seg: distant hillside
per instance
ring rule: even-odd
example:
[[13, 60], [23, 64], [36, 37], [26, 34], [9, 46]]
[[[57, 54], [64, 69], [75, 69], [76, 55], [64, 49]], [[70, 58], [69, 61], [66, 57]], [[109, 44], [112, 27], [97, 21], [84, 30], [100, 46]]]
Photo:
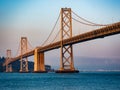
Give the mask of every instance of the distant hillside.
[[[97, 58], [85, 57], [81, 57], [77, 56], [79, 57], [74, 57], [74, 60], [75, 68], [80, 70], [81, 71], [87, 71], [85, 70], [90, 71], [100, 71], [104, 70], [102, 71], [107, 70], [109, 71], [114, 70], [112, 71], [117, 70], [119, 71], [120, 69], [120, 59], [118, 58], [111, 58], [113, 59], [107, 58]], [[48, 68], [46, 64], [46, 69], [50, 70], [48, 69], [50, 69], [52, 65], [53, 68], [54, 66], [54, 69], [59, 69], [59, 58], [57, 57], [51, 57], [53, 58], [48, 58], [50, 59], [45, 61], [48, 61], [47, 64], [48, 62], [51, 66], [50, 67], [48, 64]], [[12, 63], [13, 71], [15, 72], [19, 72], [20, 68], [20, 61], [15, 61], [17, 62]], [[3, 57], [1, 58], [0, 59], [0, 72], [1, 72], [5, 71], [5, 67], [2, 67], [2, 63], [3, 63], [5, 58]], [[34, 67], [34, 63], [29, 61], [29, 67], [28, 67], [31, 72], [32, 72]], [[52, 63], [51, 61], [52, 59]]]
[[6, 68], [2, 66], [3, 63], [5, 59], [4, 57], [0, 57], [0, 72], [3, 72], [5, 69]]
[[120, 70], [120, 59], [118, 58], [112, 58], [114, 59], [106, 58], [89, 58], [81, 57], [83, 58], [79, 57], [75, 57], [74, 60], [74, 64], [75, 62], [76, 68], [77, 66], [79, 70], [88, 70], [89, 71], [94, 70], [92, 71], [96, 70], [94, 71], [104, 70], [102, 71], [107, 70], [109, 71], [109, 70], [113, 71], [116, 70]]
[[[13, 72], [19, 72], [20, 68], [20, 61], [16, 61], [12, 63], [12, 66]], [[3, 57], [1, 58], [0, 59], [0, 72], [5, 72], [5, 67], [2, 66], [5, 60], [5, 58]], [[34, 62], [32, 62], [28, 61], [28, 68], [30, 72], [33, 72], [34, 70]], [[51, 70], [51, 66], [49, 65], [45, 65], [46, 70], [49, 71]]]
[[[102, 70], [105, 71], [103, 70], [117, 71], [118, 70], [119, 72], [120, 68], [120, 58], [108, 58], [110, 57], [106, 58], [99, 58], [95, 57], [97, 58], [93, 57], [88, 57], [74, 56], [74, 64], [75, 68], [80, 70], [81, 72], [82, 70], [85, 71], [83, 70], [87, 71], [85, 70], [92, 71]], [[53, 69], [59, 69], [60, 63], [60, 57], [57, 57], [53, 56], [55, 57], [46, 58], [46, 63], [48, 63], [53, 67], [55, 68]]]
[[[12, 66], [13, 72], [19, 72], [20, 68], [20, 61], [16, 61], [12, 63]], [[28, 62], [28, 70], [32, 72], [34, 68], [34, 63], [29, 61]]]

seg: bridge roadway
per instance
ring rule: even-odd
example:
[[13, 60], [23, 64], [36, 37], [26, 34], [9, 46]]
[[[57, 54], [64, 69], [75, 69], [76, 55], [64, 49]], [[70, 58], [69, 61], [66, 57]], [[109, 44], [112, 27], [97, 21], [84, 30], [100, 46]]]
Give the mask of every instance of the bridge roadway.
[[[99, 38], [103, 38], [107, 36], [118, 34], [120, 33], [120, 22], [119, 22], [112, 24], [98, 29], [88, 32], [74, 36], [74, 37], [63, 40], [63, 45], [66, 46], [72, 44], [80, 43], [83, 42]], [[36, 47], [38, 48], [38, 52], [44, 52], [55, 49], [60, 48], [61, 44], [61, 41], [59, 41], [54, 43], [41, 47]], [[7, 62], [3, 64], [5, 67], [5, 64], [9, 64], [17, 60], [20, 60], [21, 57], [26, 58], [24, 57], [28, 57], [34, 55], [34, 50], [32, 50], [22, 55], [20, 55], [11, 59], [12, 60], [7, 60]]]

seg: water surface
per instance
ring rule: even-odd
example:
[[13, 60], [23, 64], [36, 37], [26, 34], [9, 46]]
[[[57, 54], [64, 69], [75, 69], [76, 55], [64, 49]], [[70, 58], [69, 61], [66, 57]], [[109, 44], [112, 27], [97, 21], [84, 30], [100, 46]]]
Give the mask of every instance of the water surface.
[[65, 74], [47, 73], [0, 73], [0, 90], [120, 90], [120, 72], [80, 72], [82, 73], [69, 74]]

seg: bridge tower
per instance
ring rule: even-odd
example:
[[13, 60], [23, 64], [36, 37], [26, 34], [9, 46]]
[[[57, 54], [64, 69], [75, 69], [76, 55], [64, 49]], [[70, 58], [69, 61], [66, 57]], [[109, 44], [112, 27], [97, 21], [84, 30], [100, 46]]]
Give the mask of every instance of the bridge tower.
[[[9, 48], [6, 52], [7, 57], [6, 58], [6, 63], [8, 62], [9, 59], [10, 61], [11, 57], [11, 50]], [[12, 72], [12, 64], [6, 64], [6, 73], [7, 72]]]
[[73, 55], [73, 51], [72, 44], [70, 45], [64, 46], [64, 44], [63, 40], [69, 38], [73, 37], [72, 36], [72, 21], [71, 8], [61, 8], [61, 49], [60, 64], [60, 68], [57, 72], [56, 70], [56, 73], [68, 73], [66, 72], [71, 73], [80, 72], [77, 70], [75, 70], [74, 66]]
[[21, 53], [20, 66], [20, 72], [28, 72], [28, 58], [27, 57], [25, 58], [22, 57], [23, 54], [27, 52], [28, 48], [28, 44], [27, 37], [21, 37], [21, 41], [20, 46]]

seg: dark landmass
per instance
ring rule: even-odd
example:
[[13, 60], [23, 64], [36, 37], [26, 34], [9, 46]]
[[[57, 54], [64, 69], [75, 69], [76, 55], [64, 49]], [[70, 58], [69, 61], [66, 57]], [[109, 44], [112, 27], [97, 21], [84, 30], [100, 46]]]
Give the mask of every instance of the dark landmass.
[[2, 66], [5, 60], [5, 58], [4, 57], [0, 57], [0, 72], [4, 72], [5, 71], [5, 67]]
[[118, 58], [91, 58], [93, 57], [89, 58], [91, 57], [87, 58], [88, 57], [84, 58], [86, 57], [79, 58], [81, 57], [75, 57], [74, 61], [76, 66], [76, 68], [77, 66], [80, 71], [83, 70], [87, 71], [85, 70], [90, 71], [120, 71], [120, 59]]
[[[75, 69], [79, 70], [80, 71], [120, 71], [120, 58], [110, 58], [108, 57], [109, 58], [104, 57], [106, 58], [102, 57], [101, 58], [93, 57], [88, 57], [74, 56], [74, 63]], [[60, 61], [59, 57], [51, 57], [48, 59], [53, 61], [49, 63], [51, 64], [50, 65], [56, 70], [60, 69], [59, 68], [59, 65]]]
[[[16, 61], [12, 63], [12, 71], [15, 72], [19, 72], [20, 68], [20, 61]], [[5, 67], [3, 67], [3, 64], [5, 60], [5, 58], [3, 57], [1, 58], [0, 56], [0, 72], [5, 72]], [[35, 71], [34, 70], [34, 62], [28, 61], [28, 70], [31, 72]], [[52, 71], [51, 68], [51, 66], [49, 65], [45, 65], [46, 72], [47, 71]]]
[[[83, 57], [74, 57], [74, 60], [75, 68], [80, 71], [120, 71], [120, 59], [118, 58], [114, 59], [116, 58], [111, 59], [109, 58], [93, 58], [87, 57], [89, 58], [85, 57], [87, 58]], [[58, 70], [59, 68], [59, 62], [58, 57], [52, 57], [54, 58], [49, 58], [49, 59], [54, 61], [50, 63], [54, 68], [54, 69]], [[20, 68], [20, 61], [16, 61], [12, 63], [13, 71], [14, 72], [19, 72]], [[2, 66], [3, 63], [5, 59], [4, 57], [0, 57], [0, 72], [4, 72], [5, 71], [5, 67]], [[30, 62], [29, 60], [28, 64], [29, 68], [28, 66], [30, 72], [33, 72], [34, 64], [34, 62]], [[53, 71], [55, 70], [51, 70], [51, 66], [49, 65], [45, 65], [47, 71]]]

